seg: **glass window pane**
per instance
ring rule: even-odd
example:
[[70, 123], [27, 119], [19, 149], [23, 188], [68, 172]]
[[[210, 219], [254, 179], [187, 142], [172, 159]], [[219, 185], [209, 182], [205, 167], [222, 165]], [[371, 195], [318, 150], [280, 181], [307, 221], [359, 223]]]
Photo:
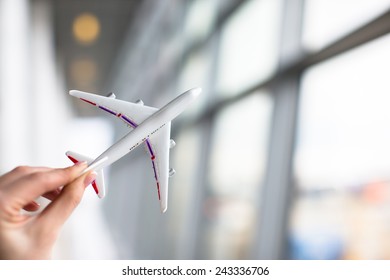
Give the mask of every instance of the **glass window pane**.
[[170, 180], [170, 207], [173, 211], [168, 212], [169, 218], [168, 225], [170, 238], [171, 242], [168, 247], [171, 253], [170, 258], [185, 258], [189, 256], [194, 249], [188, 244], [188, 240], [193, 236], [194, 227], [193, 214], [191, 211], [194, 207], [195, 199], [196, 195], [195, 192], [200, 191], [199, 188], [198, 166], [201, 152], [201, 131], [200, 127], [183, 130], [175, 139], [177, 144], [171, 154], [172, 158], [171, 162], [172, 166], [177, 172]]
[[263, 176], [265, 165], [267, 149], [268, 129], [272, 105], [269, 96], [265, 94], [256, 93], [236, 104], [232, 105], [225, 109], [217, 116], [213, 142], [211, 148], [211, 156], [209, 170], [209, 180], [210, 184], [209, 195], [205, 205], [205, 223], [203, 241], [204, 258], [213, 258], [233, 259], [248, 258], [249, 250], [253, 240], [253, 233], [256, 217], [256, 212], [259, 195], [259, 190]]
[[363, 25], [382, 13], [384, 13], [390, 6], [390, 2], [387, 0], [339, 0], [335, 1], [323, 0], [309, 0], [305, 2], [305, 7], [303, 31], [303, 42], [305, 47], [312, 50], [319, 49]]
[[228, 95], [233, 95], [265, 79], [275, 70], [277, 62], [279, 27], [281, 5], [279, 0], [252, 0], [244, 3], [243, 5], [228, 21], [222, 32], [220, 51], [218, 67], [217, 91]]
[[181, 72], [180, 77], [178, 84], [179, 89], [178, 92], [183, 92], [191, 88], [196, 87], [202, 87], [202, 93], [194, 104], [183, 114], [183, 118], [192, 118], [196, 116], [204, 110], [206, 106], [206, 102], [210, 96], [210, 92], [208, 87], [209, 83], [208, 77], [210, 72], [210, 62], [208, 52], [201, 50], [201, 51], [191, 54], [187, 60]]
[[294, 258], [346, 258], [373, 259], [390, 257], [390, 191], [390, 144], [390, 132], [389, 128], [390, 118], [390, 86], [388, 77], [390, 56], [390, 36], [386, 36], [310, 69], [303, 77], [298, 138], [295, 159], [295, 177], [299, 190], [299, 195], [295, 203], [291, 224], [293, 247], [292, 253]]
[[[217, 0], [196, 0], [191, 2], [188, 13], [186, 17], [185, 28], [185, 33], [187, 40], [193, 42], [200, 40], [207, 36], [211, 30], [216, 17], [217, 5], [218, 4]], [[190, 44], [189, 42], [185, 44]]]

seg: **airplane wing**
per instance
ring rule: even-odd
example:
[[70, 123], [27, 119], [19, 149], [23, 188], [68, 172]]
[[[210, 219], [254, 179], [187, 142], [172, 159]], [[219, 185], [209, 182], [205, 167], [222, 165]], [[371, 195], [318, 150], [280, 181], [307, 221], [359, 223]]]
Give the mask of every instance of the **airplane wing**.
[[157, 186], [158, 200], [159, 198], [161, 211], [163, 213], [167, 210], [168, 196], [168, 181], [170, 173], [169, 166], [170, 133], [171, 121], [163, 126], [158, 132], [154, 134], [148, 139], [145, 142], [148, 151], [151, 157], [154, 174]]
[[142, 105], [121, 100], [116, 99], [113, 97], [108, 97], [85, 92], [80, 91], [76, 90], [70, 90], [70, 95], [80, 98], [81, 100], [99, 108], [108, 113], [119, 118], [132, 128], [136, 127], [159, 109], [156, 108]]

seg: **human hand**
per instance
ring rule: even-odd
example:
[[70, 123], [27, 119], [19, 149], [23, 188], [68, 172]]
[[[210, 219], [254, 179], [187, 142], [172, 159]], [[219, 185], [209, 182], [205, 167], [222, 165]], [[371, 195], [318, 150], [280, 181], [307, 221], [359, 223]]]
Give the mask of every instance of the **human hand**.
[[[85, 162], [70, 167], [57, 169], [41, 167], [18, 167], [0, 177], [0, 259], [47, 259], [51, 257], [52, 248], [58, 236], [60, 229], [81, 200], [85, 189], [96, 177], [96, 173], [92, 172], [87, 173], [77, 178], [87, 166]], [[40, 206], [34, 201], [41, 196], [48, 198], [51, 202], [44, 210], [34, 215], [27, 215], [27, 213], [22, 213], [22, 209], [32, 212], [39, 210]]]

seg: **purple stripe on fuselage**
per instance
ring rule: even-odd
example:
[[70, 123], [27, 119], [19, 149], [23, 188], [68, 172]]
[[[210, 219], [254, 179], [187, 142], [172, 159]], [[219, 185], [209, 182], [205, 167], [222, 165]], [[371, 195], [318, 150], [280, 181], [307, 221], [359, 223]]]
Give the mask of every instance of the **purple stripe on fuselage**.
[[[145, 140], [145, 141], [148, 148], [149, 152], [152, 157], [151, 159], [152, 161], [153, 169], [155, 178], [158, 184], [158, 180], [156, 168], [154, 161], [155, 156], [151, 145], [148, 139]], [[120, 115], [120, 118], [127, 122], [129, 124], [134, 128], [136, 128], [138, 125], [131, 120], [127, 117], [124, 115]]]
[[155, 177], [157, 183], [158, 185], [158, 179], [157, 175], [156, 166], [154, 160], [155, 160], [155, 156], [151, 145], [149, 139], [148, 139], [146, 140], [145, 141], [147, 146], [150, 154], [151, 155], [151, 159], [153, 167], [153, 169]]
[[138, 125], [125, 116], [123, 115], [121, 115], [121, 118], [131, 125], [133, 128], [136, 128]]
[[99, 108], [111, 114], [116, 116], [116, 113], [105, 107], [101, 106], [99, 106]]
[[154, 154], [150, 143], [148, 139], [146, 141], [147, 146], [152, 157], [154, 157]]
[[157, 176], [157, 174], [155, 164], [153, 160], [152, 159], [152, 163], [155, 177], [156, 181], [158, 181]]

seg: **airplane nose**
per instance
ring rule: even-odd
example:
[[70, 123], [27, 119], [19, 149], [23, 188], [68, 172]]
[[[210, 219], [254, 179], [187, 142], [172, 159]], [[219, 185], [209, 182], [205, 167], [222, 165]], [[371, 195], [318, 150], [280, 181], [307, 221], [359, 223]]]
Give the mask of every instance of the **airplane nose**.
[[203, 90], [199, 87], [195, 87], [197, 88], [192, 89], [192, 94], [195, 96], [193, 97], [198, 97], [202, 91]]

